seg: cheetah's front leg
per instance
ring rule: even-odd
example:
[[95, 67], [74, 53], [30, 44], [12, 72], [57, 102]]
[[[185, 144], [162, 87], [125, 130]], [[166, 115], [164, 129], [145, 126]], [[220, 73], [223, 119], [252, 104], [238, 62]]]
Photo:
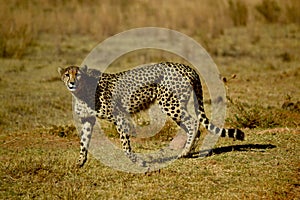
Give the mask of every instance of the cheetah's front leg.
[[93, 129], [96, 119], [95, 117], [89, 117], [85, 118], [82, 118], [81, 121], [83, 125], [80, 134], [80, 139], [81, 137], [80, 144], [80, 154], [78, 162], [78, 166], [81, 167], [84, 165], [87, 159], [88, 148], [90, 143], [91, 138]]

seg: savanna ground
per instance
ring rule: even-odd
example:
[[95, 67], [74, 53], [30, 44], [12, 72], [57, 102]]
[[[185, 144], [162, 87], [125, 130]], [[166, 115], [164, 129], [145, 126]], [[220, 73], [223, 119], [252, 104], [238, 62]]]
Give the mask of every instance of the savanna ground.
[[[36, 1], [8, 1], [0, 0], [0, 7], [0, 126], [0, 199], [7, 199], [191, 199], [300, 199], [300, 163], [299, 152], [300, 129], [300, 80], [300, 5], [298, 0], [280, 1], [267, 0], [241, 1], [164, 1], [159, 3], [151, 1], [120, 1], [116, 0], [92, 1], [52, 1], [48, 0]], [[71, 104], [71, 97], [58, 78], [57, 67], [72, 64], [80, 64], [91, 49], [104, 39], [123, 30], [144, 26], [157, 26], [170, 28], [185, 33], [201, 43], [208, 51], [218, 66], [222, 76], [226, 78], [228, 101], [226, 127], [240, 127], [246, 134], [246, 140], [241, 142], [228, 139], [220, 139], [211, 155], [205, 158], [192, 158], [180, 159], [160, 171], [146, 174], [134, 174], [117, 171], [105, 166], [91, 155], [84, 168], [77, 168], [75, 164], [79, 153], [79, 140], [73, 124]], [[122, 60], [121, 64], [127, 66], [146, 61], [172, 60], [167, 55], [162, 58], [145, 53]], [[161, 133], [159, 137], [155, 137], [150, 140], [155, 144], [168, 137]], [[209, 100], [206, 94], [205, 99], [207, 111], [209, 109]], [[166, 128], [166, 135], [170, 135], [170, 128]], [[230, 79], [234, 73], [236, 78]]]

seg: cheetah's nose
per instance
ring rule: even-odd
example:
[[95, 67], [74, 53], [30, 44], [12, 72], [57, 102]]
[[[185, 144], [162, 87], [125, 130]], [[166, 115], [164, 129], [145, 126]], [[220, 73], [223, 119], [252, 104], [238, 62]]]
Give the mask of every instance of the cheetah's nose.
[[69, 81], [68, 86], [70, 89], [75, 89], [76, 85], [75, 86], [75, 82], [70, 82]]

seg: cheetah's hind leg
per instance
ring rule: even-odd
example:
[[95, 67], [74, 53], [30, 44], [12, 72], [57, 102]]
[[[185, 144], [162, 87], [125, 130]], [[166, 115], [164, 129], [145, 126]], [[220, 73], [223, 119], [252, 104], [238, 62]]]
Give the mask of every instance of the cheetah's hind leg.
[[134, 135], [136, 135], [133, 124], [128, 120], [128, 116], [124, 113], [122, 112], [118, 112], [118, 114], [114, 113], [115, 119], [115, 124], [118, 132], [120, 136], [121, 146], [122, 144], [122, 149], [126, 156], [134, 163], [136, 163], [140, 166], [145, 167], [146, 165], [145, 161], [144, 161], [137, 157], [137, 155], [133, 152], [132, 151], [130, 141], [130, 135], [136, 136]]

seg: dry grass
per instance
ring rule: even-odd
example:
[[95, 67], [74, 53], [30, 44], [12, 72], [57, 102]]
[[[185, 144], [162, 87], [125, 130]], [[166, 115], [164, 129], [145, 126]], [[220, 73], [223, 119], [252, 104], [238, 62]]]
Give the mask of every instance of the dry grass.
[[0, 197], [13, 199], [17, 198], [28, 199], [36, 198], [67, 199], [150, 199], [183, 199], [242, 199], [255, 199], [259, 198], [272, 199], [296, 199], [299, 195], [299, 178], [297, 174], [299, 160], [295, 159], [298, 155], [299, 149], [299, 130], [287, 129], [283, 131], [272, 130], [262, 133], [255, 131], [248, 131], [247, 142], [233, 144], [228, 140], [224, 140], [219, 143], [212, 156], [202, 159], [181, 159], [161, 171], [148, 174], [132, 174], [115, 171], [105, 166], [91, 157], [84, 169], [77, 169], [74, 164], [78, 151], [77, 138], [72, 137], [62, 138], [55, 136], [29, 133], [14, 137], [14, 140], [4, 141], [1, 145], [1, 184]]
[[[271, 23], [266, 23], [266, 18], [256, 7], [270, 1], [229, 1], [206, 1], [172, 1], [164, 1], [160, 4], [155, 4], [149, 1], [107, 1], [65, 1], [15, 1], [0, 3], [0, 52], [2, 57], [0, 60], [0, 199], [182, 199], [300, 199], [299, 182], [299, 144], [300, 136], [299, 123], [300, 119], [299, 106], [300, 97], [299, 66], [300, 33], [299, 22], [299, 4], [297, 0], [277, 1], [281, 15]], [[79, 150], [79, 140], [74, 129], [71, 106], [71, 97], [57, 77], [56, 67], [71, 64], [80, 64], [89, 51], [101, 40], [120, 31], [139, 26], [164, 26], [187, 33], [206, 45], [224, 77], [228, 78], [235, 74], [236, 78], [227, 82], [229, 100], [226, 125], [242, 127], [246, 134], [246, 141], [219, 140], [211, 156], [202, 159], [198, 158], [180, 159], [160, 171], [147, 174], [131, 174], [117, 171], [105, 166], [91, 155], [85, 167], [78, 170], [75, 165]], [[173, 59], [174, 55], [143, 51], [119, 59], [113, 64], [127, 67], [143, 62]], [[173, 125], [167, 124], [160, 134], [147, 140], [135, 140], [137, 150], [141, 151], [159, 146], [162, 141], [168, 143], [172, 135]], [[230, 14], [230, 9], [237, 11], [235, 15]], [[210, 108], [210, 104], [205, 104], [206, 111]], [[247, 10], [247, 15], [242, 14], [241, 10]], [[209, 102], [206, 90], [205, 102]], [[115, 137], [114, 131], [108, 136]]]
[[133, 0], [129, 2], [120, 0], [84, 1], [74, 0], [66, 2], [62, 1], [40, 0], [42, 1], [22, 1], [16, 0], [14, 1], [0, 2], [0, 18], [1, 22], [0, 29], [0, 57], [15, 57], [19, 58], [26, 54], [29, 46], [35, 45], [40, 38], [40, 34], [49, 33], [53, 37], [52, 41], [56, 44], [58, 49], [65, 38], [71, 35], [84, 35], [98, 40], [102, 40], [107, 37], [130, 28], [149, 26], [153, 26], [164, 27], [174, 29], [195, 37], [208, 47], [210, 39], [217, 37], [223, 33], [225, 29], [234, 26], [243, 26], [262, 21], [263, 17], [267, 22], [278, 23], [299, 23], [299, 1], [295, 0], [284, 1], [284, 0], [243, 1], [231, 0], [221, 0], [211, 1], [207, 0], [186, 2], [179, 0], [166, 0], [160, 3], [149, 1]]

